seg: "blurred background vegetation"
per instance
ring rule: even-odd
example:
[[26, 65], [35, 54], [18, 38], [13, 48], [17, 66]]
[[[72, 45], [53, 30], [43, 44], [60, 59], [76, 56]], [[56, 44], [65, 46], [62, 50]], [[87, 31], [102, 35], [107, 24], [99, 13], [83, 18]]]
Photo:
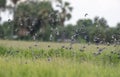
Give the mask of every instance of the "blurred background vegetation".
[[[64, 2], [60, 0], [56, 0], [57, 5], [55, 6], [59, 8], [59, 10], [55, 10], [52, 6], [52, 2], [47, 0], [40, 1], [38, 0], [28, 0], [24, 2], [18, 2], [21, 0], [11, 0], [11, 2], [15, 5], [13, 6], [7, 6], [6, 4], [7, 0], [0, 0], [0, 12], [4, 11], [6, 9], [12, 11], [14, 15], [13, 16], [13, 20], [10, 19], [2, 24], [0, 24], [0, 39], [23, 40], [31, 40], [50, 41], [58, 41], [60, 42], [65, 41], [74, 40], [77, 42], [97, 42], [106, 43], [120, 42], [120, 23], [117, 24], [116, 27], [109, 27], [108, 23], [107, 25], [107, 21], [105, 18], [101, 18], [98, 16], [95, 17], [94, 20], [85, 18], [86, 19], [80, 19], [78, 20], [76, 25], [68, 24], [70, 25], [65, 25], [64, 23], [69, 20], [70, 20], [72, 16], [71, 14], [72, 10], [74, 10], [71, 6], [69, 2]], [[0, 23], [2, 18], [3, 17], [0, 17]], [[84, 15], [87, 16], [87, 14]]]

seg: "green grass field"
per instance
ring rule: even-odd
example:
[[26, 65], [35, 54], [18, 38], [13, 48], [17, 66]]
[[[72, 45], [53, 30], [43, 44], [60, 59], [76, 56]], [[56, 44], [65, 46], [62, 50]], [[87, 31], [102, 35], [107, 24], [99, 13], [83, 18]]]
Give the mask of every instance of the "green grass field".
[[[114, 45], [106, 46], [108, 45], [101, 45], [97, 46], [93, 44], [89, 45], [85, 44], [74, 44], [72, 49], [69, 49], [69, 43], [61, 43], [43, 42], [34, 42], [18, 41], [0, 40], [0, 77], [119, 77], [120, 75], [119, 70], [120, 72], [120, 47], [118, 44], [115, 48]], [[98, 52], [99, 49], [104, 49], [101, 54], [96, 55], [94, 53]], [[85, 46], [84, 50], [83, 51], [79, 50], [84, 47]], [[64, 46], [66, 47], [62, 48], [60, 48]]]

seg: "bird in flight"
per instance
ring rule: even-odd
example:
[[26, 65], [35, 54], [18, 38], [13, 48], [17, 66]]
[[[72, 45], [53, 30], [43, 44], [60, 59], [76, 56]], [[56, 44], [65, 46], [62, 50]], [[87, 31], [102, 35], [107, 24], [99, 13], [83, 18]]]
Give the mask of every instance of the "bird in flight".
[[85, 18], [88, 14], [87, 12], [85, 15]]

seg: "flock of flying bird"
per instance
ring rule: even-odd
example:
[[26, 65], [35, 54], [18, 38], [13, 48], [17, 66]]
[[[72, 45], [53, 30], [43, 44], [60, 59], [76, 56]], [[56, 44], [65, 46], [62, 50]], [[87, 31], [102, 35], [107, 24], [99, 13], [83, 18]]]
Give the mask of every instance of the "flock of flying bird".
[[[74, 34], [72, 35], [70, 39], [70, 43], [69, 47], [64, 46], [66, 45], [61, 46], [62, 49], [72, 50], [73, 48], [73, 44], [75, 43], [76, 37], [78, 37], [79, 36], [81, 31], [83, 32], [81, 33], [85, 33], [85, 26], [82, 26], [81, 29], [78, 29], [74, 30]], [[96, 49], [98, 50], [94, 53], [92, 54], [96, 56], [101, 54], [106, 48], [107, 50], [107, 47], [99, 47], [99, 45], [101, 42], [105, 42], [104, 41], [98, 42], [99, 39], [96, 35], [95, 38], [92, 40], [94, 40], [96, 44]], [[86, 48], [90, 45], [92, 44], [89, 42], [89, 39], [87, 35], [85, 35], [84, 38], [88, 43], [79, 48], [80, 53], [81, 52], [84, 52]], [[51, 33], [49, 37], [49, 40], [52, 41], [54, 37], [53, 35], [53, 31], [56, 35], [59, 35], [60, 34], [58, 28], [53, 29], [52, 27], [51, 29]], [[113, 44], [112, 43], [113, 47], [118, 47], [119, 48], [120, 43], [117, 43], [120, 41], [116, 41], [118, 42], [115, 42], [115, 44]], [[118, 54], [120, 57], [120, 51], [119, 49], [117, 53], [115, 52], [117, 51], [111, 50], [112, 55], [113, 54]], [[37, 41], [36, 40], [36, 36], [37, 38], [38, 34], [36, 34], [33, 36], [33, 40]], [[33, 46], [37, 47], [38, 45], [38, 41], [34, 43], [36, 44]], [[109, 43], [105, 43], [107, 44], [103, 46], [110, 46], [111, 44]], [[114, 40], [115, 41], [117, 40], [114, 38], [114, 34], [113, 36], [111, 36]], [[50, 48], [53, 46], [49, 45], [46, 47]], [[87, 17], [88, 14], [87, 13], [83, 16]], [[31, 46], [28, 48], [30, 49], [33, 47]], [[50, 58], [48, 58], [48, 61], [50, 61]]]
[[[69, 50], [72, 50], [73, 48], [73, 44], [75, 43], [76, 37], [80, 35], [79, 32], [80, 34], [80, 30], [83, 30], [83, 34], [84, 32], [84, 31], [85, 26], [82, 26], [81, 29], [79, 29], [75, 30], [73, 37], [72, 35], [70, 39], [70, 43], [69, 47], [63, 46], [65, 45], [61, 46], [61, 48]], [[98, 42], [99, 39], [96, 35], [95, 38], [93, 40], [95, 41], [96, 45], [97, 52], [93, 53], [95, 56], [98, 55], [99, 55], [106, 49], [108, 48], [106, 47], [101, 47], [103, 48], [99, 47], [100, 42], [101, 43], [104, 43], [104, 41]], [[86, 45], [82, 45], [84, 46], [80, 47], [79, 51], [84, 52], [87, 47], [88, 44], [88, 46], [92, 43], [90, 43], [87, 35], [85, 35], [85, 40], [89, 43]], [[106, 43], [107, 44], [103, 46], [108, 46], [113, 45], [114, 49], [115, 47], [119, 47], [119, 43], [120, 44], [118, 40], [117, 42], [115, 38], [114, 38], [114, 35], [110, 37], [112, 37], [112, 39], [114, 39], [115, 43], [113, 44], [108, 43], [110, 42]], [[55, 32], [57, 36], [58, 34], [59, 36], [59, 32], [58, 28], [53, 29], [52, 27], [51, 29], [51, 33], [49, 39], [51, 42], [53, 39], [52, 31], [53, 32]], [[111, 50], [111, 52], [112, 54], [118, 54], [120, 57], [120, 49], [119, 51], [118, 49], [119, 52], [117, 53], [116, 52], [116, 50]], [[50, 45], [46, 46], [49, 48], [52, 46]], [[88, 15], [86, 12], [85, 17]], [[37, 46], [37, 44], [34, 45]]]

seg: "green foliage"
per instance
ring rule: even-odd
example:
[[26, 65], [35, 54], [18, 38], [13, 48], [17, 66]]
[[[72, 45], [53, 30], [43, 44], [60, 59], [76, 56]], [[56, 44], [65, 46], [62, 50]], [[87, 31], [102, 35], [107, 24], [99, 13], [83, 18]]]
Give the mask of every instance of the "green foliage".
[[4, 23], [2, 27], [3, 35], [4, 37], [2, 38], [7, 39], [12, 39], [13, 33], [13, 27], [12, 23], [9, 22], [5, 22], [7, 23]]
[[77, 21], [77, 25], [80, 26], [86, 26], [86, 27], [94, 25], [93, 24], [93, 23], [91, 19], [87, 19], [85, 20], [81, 19]]
[[[16, 11], [15, 9], [14, 21], [15, 19], [14, 26], [15, 29], [18, 28], [20, 32], [21, 29], [25, 29], [29, 31], [31, 36], [35, 35], [35, 33], [39, 33], [41, 34], [43, 38], [40, 39], [48, 40], [48, 37], [47, 39], [43, 37], [45, 36], [49, 36], [48, 35], [48, 32], [44, 32], [47, 31], [47, 27], [49, 26], [53, 28], [56, 28], [58, 26], [64, 26], [64, 23], [65, 21], [70, 19], [71, 17], [70, 11], [68, 14], [67, 10], [72, 11], [72, 7], [69, 6], [71, 5], [67, 2], [63, 3], [65, 2], [57, 1], [60, 2], [60, 6], [59, 8], [63, 11], [61, 12], [57, 11], [59, 10], [54, 10], [52, 6], [50, 1], [42, 1], [40, 2], [36, 1], [30, 2], [32, 1], [27, 1], [27, 3], [22, 3], [18, 5]], [[19, 36], [23, 36], [25, 35], [20, 35], [19, 33]], [[47, 34], [47, 35], [43, 35], [46, 34]]]
[[3, 54], [4, 56], [7, 51], [7, 48], [3, 46], [0, 46], [0, 53], [1, 57]]
[[3, 38], [4, 36], [4, 32], [2, 26], [0, 24], [0, 38]]
[[118, 22], [117, 27], [120, 31], [120, 23], [119, 24]]
[[15, 16], [19, 16], [17, 17], [22, 16], [22, 14], [26, 13], [28, 17], [29, 16], [39, 16], [41, 13], [43, 16], [43, 12], [47, 11], [48, 12], [52, 11], [53, 10], [51, 5], [50, 2], [34, 2], [36, 3], [32, 3], [26, 4], [28, 3], [22, 3], [17, 6], [17, 9], [15, 14], [17, 15]]
[[4, 8], [6, 5], [6, 0], [0, 0], [0, 8]]
[[[37, 35], [36, 39], [38, 40], [45, 41], [49, 41], [50, 35], [51, 33], [53, 36], [53, 41], [62, 40], [60, 41], [66, 40], [64, 39], [70, 40], [72, 36], [75, 36], [77, 32], [77, 36], [75, 38], [75, 39], [78, 43], [79, 41], [84, 42], [95, 42], [94, 39], [96, 37], [100, 39], [99, 42], [108, 43], [106, 42], [113, 43], [114, 43], [114, 40], [115, 40], [119, 41], [120, 35], [119, 37], [120, 31], [119, 24], [118, 22], [117, 27], [113, 28], [110, 28], [107, 23], [107, 21], [105, 18], [95, 17], [94, 20], [88, 19], [80, 19], [78, 20], [76, 25], [74, 25], [70, 24], [65, 26], [64, 23], [66, 21], [72, 18], [71, 13], [73, 8], [71, 7], [70, 3], [66, 2], [64, 2], [61, 0], [57, 0], [58, 2], [57, 7], [62, 11], [56, 10], [54, 10], [50, 1], [40, 1], [42, 2], [36, 1], [29, 1], [22, 3], [18, 4], [15, 10], [14, 8], [14, 20], [11, 22], [6, 22], [1, 26], [0, 27], [0, 37], [3, 38], [8, 39], [12, 39], [13, 35], [17, 35], [19, 36], [18, 39], [25, 40], [32, 40], [33, 36]], [[59, 35], [56, 35], [56, 32], [51, 30], [51, 29], [55, 29], [58, 28]], [[12, 0], [16, 2], [19, 0]], [[113, 39], [112, 36], [116, 37]], [[87, 37], [89, 38], [85, 39], [87, 35]]]

